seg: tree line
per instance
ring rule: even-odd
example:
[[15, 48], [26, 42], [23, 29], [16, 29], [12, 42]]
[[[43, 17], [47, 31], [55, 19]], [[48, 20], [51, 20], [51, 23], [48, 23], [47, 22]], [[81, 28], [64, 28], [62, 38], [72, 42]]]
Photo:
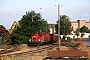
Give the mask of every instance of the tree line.
[[[13, 31], [11, 35], [11, 39], [8, 40], [10, 44], [28, 44], [29, 38], [30, 40], [30, 35], [36, 33], [50, 33], [50, 30], [48, 26], [49, 26], [48, 21], [47, 23], [46, 19], [42, 19], [41, 14], [36, 12], [32, 10], [30, 11], [26, 11], [26, 14], [22, 16], [22, 17], [18, 22], [21, 26], [21, 27], [20, 29], [17, 25], [13, 30]], [[60, 16], [60, 34], [63, 35], [67, 35], [71, 34], [71, 31], [73, 31], [73, 28], [71, 28], [71, 24], [70, 19], [68, 16], [64, 15]], [[83, 32], [87, 30], [87, 27], [83, 26], [85, 27], [80, 28], [82, 29], [78, 29], [74, 32], [77, 34], [79, 33], [77, 32]], [[55, 25], [56, 35], [58, 32], [58, 21], [57, 19], [57, 24]], [[90, 32], [90, 30], [86, 31], [89, 32]]]

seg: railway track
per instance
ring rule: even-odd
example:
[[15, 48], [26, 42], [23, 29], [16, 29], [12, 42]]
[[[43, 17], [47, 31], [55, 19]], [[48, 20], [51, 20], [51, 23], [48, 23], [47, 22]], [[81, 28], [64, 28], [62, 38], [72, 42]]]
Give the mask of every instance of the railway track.
[[47, 44], [49, 45], [45, 45], [38, 47], [30, 47], [32, 48], [27, 50], [23, 51], [25, 50], [22, 51], [18, 51], [10, 49], [8, 49], [4, 51], [5, 50], [0, 51], [0, 56], [5, 56], [8, 55], [6, 56], [15, 55], [19, 55], [20, 53], [20, 55], [24, 54], [28, 54], [33, 55], [33, 54], [45, 51], [52, 50], [53, 48], [57, 48], [57, 45], [53, 44]]
[[32, 50], [29, 52], [36, 53], [41, 52], [46, 50], [50, 50], [54, 48], [56, 46], [50, 45], [48, 46], [41, 47], [36, 50]]
[[4, 49], [0, 49], [0, 55], [12, 52], [19, 51], [19, 49], [17, 47], [13, 46], [9, 46], [9, 47]]
[[62, 43], [63, 45], [69, 47], [69, 49], [73, 49], [71, 50], [76, 49], [77, 51], [78, 47], [77, 49], [78, 46], [73, 44], [69, 42], [66, 42]]

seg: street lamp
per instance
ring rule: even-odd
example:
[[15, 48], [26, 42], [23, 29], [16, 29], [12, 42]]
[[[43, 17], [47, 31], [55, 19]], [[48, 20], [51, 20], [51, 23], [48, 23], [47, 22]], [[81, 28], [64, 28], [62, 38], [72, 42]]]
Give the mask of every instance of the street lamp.
[[[58, 47], [60, 51], [60, 4], [58, 4]], [[55, 4], [55, 6], [56, 6], [56, 5]], [[62, 5], [61, 4], [61, 6], [62, 6]]]
[[42, 17], [42, 8], [40, 8], [41, 12], [41, 19]]

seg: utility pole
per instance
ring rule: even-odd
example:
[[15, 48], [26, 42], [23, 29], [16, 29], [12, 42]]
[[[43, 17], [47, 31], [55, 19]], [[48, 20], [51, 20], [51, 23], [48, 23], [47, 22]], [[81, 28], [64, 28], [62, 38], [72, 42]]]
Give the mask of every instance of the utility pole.
[[58, 47], [60, 51], [60, 4], [58, 4], [58, 44], [59, 46]]
[[47, 32], [47, 18], [46, 20], [46, 34]]

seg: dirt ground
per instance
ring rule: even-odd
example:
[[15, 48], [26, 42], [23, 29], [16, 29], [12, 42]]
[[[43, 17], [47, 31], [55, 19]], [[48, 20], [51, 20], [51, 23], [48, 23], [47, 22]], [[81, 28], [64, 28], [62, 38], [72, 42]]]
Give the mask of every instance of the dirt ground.
[[88, 52], [88, 56], [89, 60], [90, 60], [90, 48], [86, 47], [88, 46], [84, 44], [80, 44], [82, 45], [79, 45], [79, 50], [83, 51], [87, 51]]
[[[7, 55], [6, 56], [0, 57], [0, 60], [42, 60], [44, 58], [48, 56], [48, 51], [51, 51], [49, 50], [47, 51], [47, 50], [46, 51], [40, 52], [39, 53], [29, 54], [29, 53], [25, 53], [25, 54], [19, 54], [19, 55], [10, 55], [10, 56], [7, 56]], [[65, 46], [60, 46], [60, 48], [61, 50], [68, 50], [69, 48]], [[53, 48], [54, 51], [56, 48]], [[27, 50], [25, 48], [23, 50]], [[22, 51], [22, 50], [21, 50]]]

